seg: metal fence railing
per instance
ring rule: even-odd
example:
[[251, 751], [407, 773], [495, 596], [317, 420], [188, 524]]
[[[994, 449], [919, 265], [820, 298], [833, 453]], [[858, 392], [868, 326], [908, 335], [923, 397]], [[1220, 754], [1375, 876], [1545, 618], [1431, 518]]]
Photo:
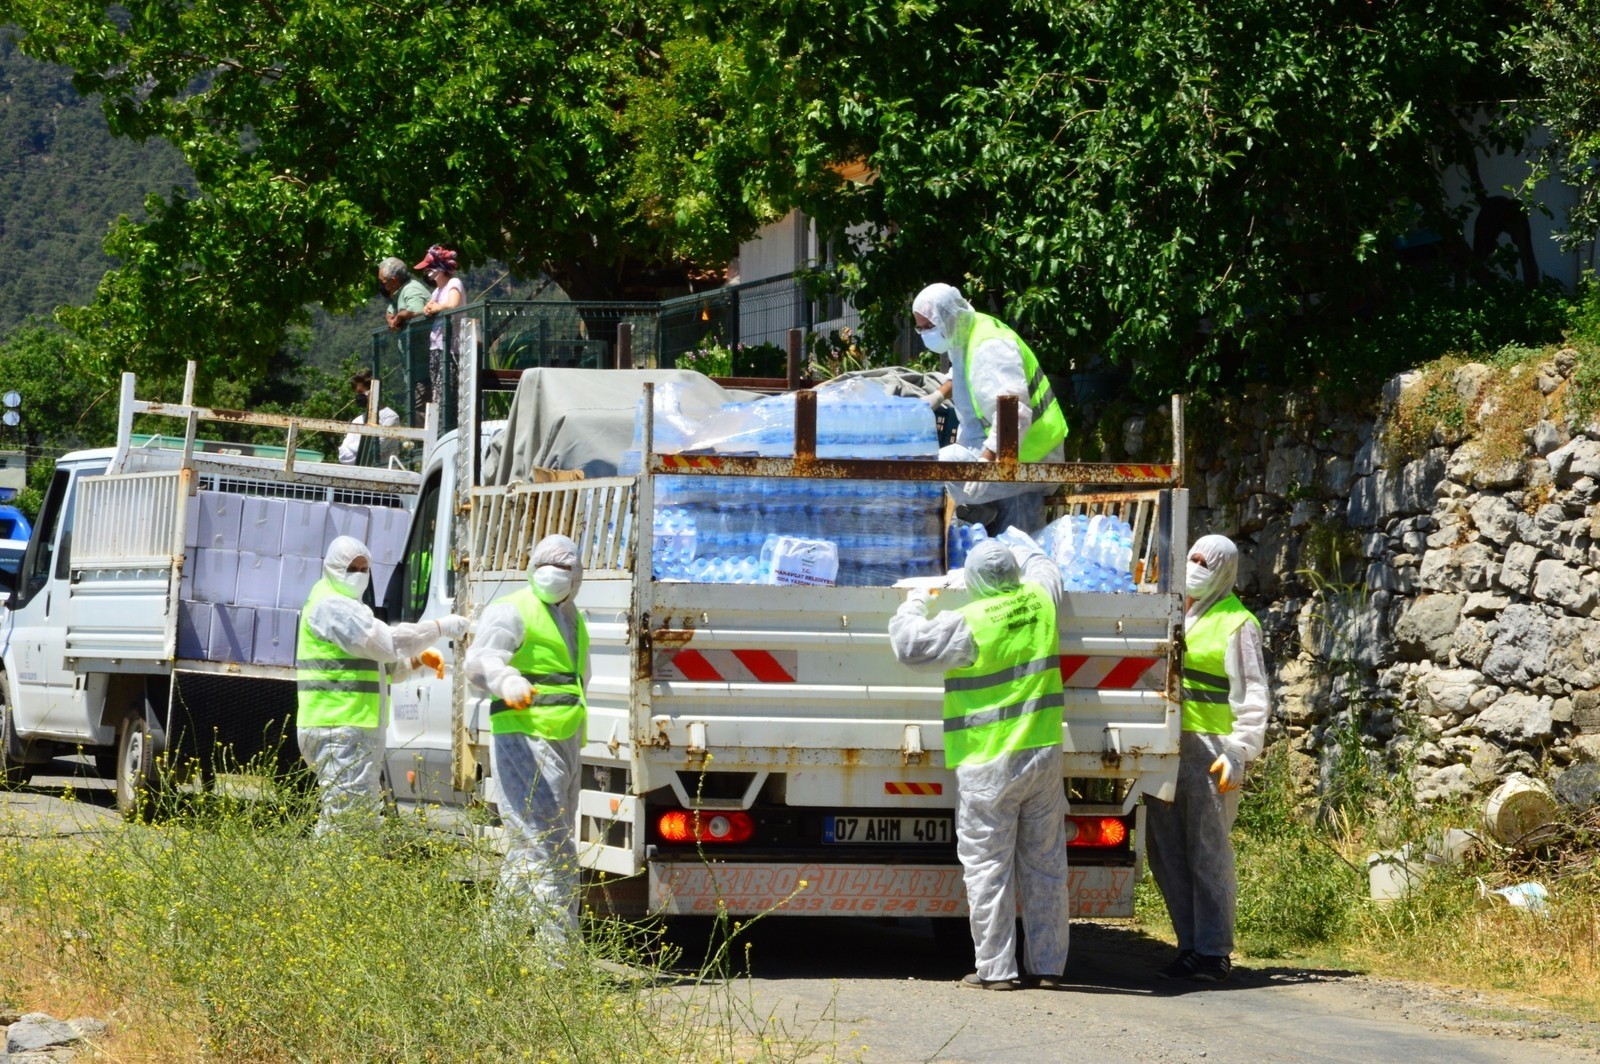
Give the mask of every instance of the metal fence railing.
[[615, 368], [625, 360], [632, 368], [672, 368], [683, 355], [715, 345], [734, 351], [731, 377], [783, 377], [786, 370], [786, 343], [790, 329], [810, 329], [829, 308], [807, 298], [797, 278], [786, 276], [655, 302], [522, 301], [490, 300], [471, 304], [427, 320], [415, 320], [399, 331], [379, 330], [372, 336], [371, 367], [385, 405], [395, 410], [406, 424], [421, 425], [428, 401], [439, 402], [441, 432], [457, 425], [454, 389], [442, 386], [455, 377], [458, 360], [473, 356], [486, 371], [517, 371], [533, 367]]

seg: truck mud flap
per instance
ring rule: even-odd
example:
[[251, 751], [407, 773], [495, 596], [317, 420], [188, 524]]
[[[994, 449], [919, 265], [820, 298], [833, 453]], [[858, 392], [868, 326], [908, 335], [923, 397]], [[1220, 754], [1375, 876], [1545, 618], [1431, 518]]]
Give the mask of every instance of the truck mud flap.
[[[824, 864], [812, 862], [734, 863], [649, 862], [649, 895], [652, 911], [667, 915], [715, 915], [719, 910], [738, 917], [770, 912], [783, 915], [948, 917], [965, 916], [968, 912], [961, 868], [951, 865]], [[1070, 867], [1068, 887], [1073, 917], [1132, 917], [1136, 867], [1086, 865]]]

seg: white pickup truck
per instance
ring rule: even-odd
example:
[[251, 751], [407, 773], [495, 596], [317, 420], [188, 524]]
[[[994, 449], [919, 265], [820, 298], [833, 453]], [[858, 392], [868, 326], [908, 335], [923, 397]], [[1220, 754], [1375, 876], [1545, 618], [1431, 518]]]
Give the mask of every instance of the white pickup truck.
[[[483, 483], [475, 420], [483, 389], [464, 381], [461, 427], [443, 436], [426, 464], [412, 534], [388, 592], [390, 619], [409, 620], [452, 610], [468, 613], [525, 584], [529, 552], [544, 534], [561, 531], [579, 542], [586, 574], [577, 601], [590, 629], [593, 664], [579, 829], [580, 861], [596, 875], [591, 900], [618, 912], [959, 916], [967, 911], [953, 834], [954, 774], [943, 765], [940, 678], [898, 665], [888, 646], [887, 623], [905, 593], [890, 586], [779, 586], [658, 580], [650, 563], [652, 510], [664, 487], [695, 477], [749, 476], [942, 482], [954, 479], [1028, 479], [1079, 485], [1093, 493], [1055, 498], [1054, 513], [1117, 511], [1136, 526], [1138, 594], [1068, 593], [1063, 613], [1060, 651], [1066, 687], [1062, 771], [1072, 802], [1072, 909], [1081, 915], [1130, 916], [1141, 857], [1142, 794], [1170, 796], [1176, 772], [1180, 717], [1173, 689], [1180, 671], [1187, 514], [1180, 461], [1156, 466], [1085, 464], [1056, 466], [816, 459], [814, 393], [799, 392], [795, 458], [653, 456], [647, 423], [642, 473], [557, 482]], [[487, 770], [488, 704], [457, 675], [396, 684], [388, 736], [389, 782], [400, 801], [461, 801], [478, 791]], [[641, 376], [624, 371], [542, 370], [529, 372], [604, 375], [622, 410], [633, 411]]]
[[[141, 806], [141, 793], [158, 782], [160, 760], [209, 772], [220, 763], [248, 761], [265, 751], [293, 757], [294, 653], [297, 612], [319, 571], [323, 548], [332, 536], [350, 530], [400, 553], [420, 477], [411, 471], [335, 465], [295, 446], [299, 432], [356, 432], [427, 450], [434, 430], [355, 425], [195, 407], [192, 365], [182, 404], [136, 400], [132, 375], [124, 376], [117, 447], [76, 452], [59, 460], [0, 622], [0, 780], [23, 783], [55, 756], [80, 751], [92, 754], [102, 774], [116, 778], [118, 804], [129, 813]], [[286, 447], [212, 445], [196, 437], [201, 421], [286, 428]], [[187, 423], [181, 437], [135, 437], [134, 415], [166, 415]]]
[[[293, 706], [292, 669], [233, 652], [214, 608], [210, 631], [223, 633], [224, 646], [184, 650], [184, 614], [213, 552], [229, 547], [186, 518], [195, 503], [230, 493], [252, 500], [410, 512], [383, 603], [392, 622], [474, 611], [525, 583], [529, 554], [542, 535], [561, 531], [579, 542], [586, 573], [578, 601], [591, 633], [593, 672], [578, 835], [581, 863], [594, 874], [591, 900], [616, 913], [964, 916], [965, 900], [953, 834], [954, 774], [942, 764], [940, 679], [898, 665], [887, 644], [887, 622], [905, 593], [890, 586], [779, 586], [658, 580], [652, 573], [650, 528], [657, 497], [693, 478], [761, 477], [938, 484], [951, 480], [1027, 480], [1071, 485], [1087, 493], [1054, 497], [1052, 512], [1119, 512], [1135, 527], [1138, 594], [1068, 593], [1062, 615], [1061, 652], [1066, 691], [1061, 770], [1072, 801], [1071, 906], [1078, 915], [1129, 916], [1142, 853], [1140, 796], [1169, 795], [1175, 781], [1187, 506], [1180, 453], [1167, 465], [1016, 465], [1014, 422], [1002, 418], [1002, 460], [989, 464], [816, 458], [814, 392], [795, 393], [795, 457], [655, 455], [647, 416], [640, 474], [549, 482], [484, 483], [483, 445], [500, 424], [479, 420], [488, 394], [468, 362], [459, 397], [462, 424], [433, 443], [431, 430], [367, 429], [412, 436], [427, 449], [421, 474], [298, 463], [291, 448], [280, 461], [194, 452], [194, 418], [218, 413], [136, 402], [127, 381], [118, 449], [68, 456], [53, 481], [4, 631], [0, 764], [14, 779], [47, 755], [78, 745], [115, 760], [119, 794], [130, 807], [149, 783], [154, 750], [190, 738], [186, 753], [203, 758], [225, 740], [239, 757], [285, 738]], [[385, 776], [397, 802], [461, 805], [487, 796], [488, 701], [452, 668], [444, 679], [414, 674], [391, 685]], [[132, 447], [133, 412], [174, 412], [190, 421], [184, 450]], [[544, 374], [591, 374], [629, 420], [648, 378], [628, 371], [540, 370]], [[245, 584], [235, 577], [234, 599], [211, 606], [242, 609]], [[278, 598], [268, 611], [293, 602], [280, 573]]]

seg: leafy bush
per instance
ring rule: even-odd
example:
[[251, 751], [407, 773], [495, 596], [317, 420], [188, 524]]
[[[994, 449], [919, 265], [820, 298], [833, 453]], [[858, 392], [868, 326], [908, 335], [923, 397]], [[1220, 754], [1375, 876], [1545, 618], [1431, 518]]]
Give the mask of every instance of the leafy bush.
[[1354, 908], [1363, 894], [1361, 876], [1321, 837], [1311, 818], [1298, 809], [1287, 744], [1279, 744], [1259, 762], [1260, 766], [1245, 791], [1235, 837], [1239, 882], [1236, 932], [1241, 943], [1254, 956], [1275, 957], [1310, 946], [1338, 941], [1350, 924]]

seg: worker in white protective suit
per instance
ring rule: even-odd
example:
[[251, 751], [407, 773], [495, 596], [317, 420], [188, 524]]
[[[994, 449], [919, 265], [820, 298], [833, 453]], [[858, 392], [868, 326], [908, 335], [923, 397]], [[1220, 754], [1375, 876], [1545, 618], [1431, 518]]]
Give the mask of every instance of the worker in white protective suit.
[[[1062, 462], [1068, 426], [1050, 384], [1030, 347], [1009, 327], [994, 317], [976, 311], [955, 287], [936, 283], [923, 289], [913, 300], [913, 321], [925, 346], [931, 351], [949, 356], [951, 373], [946, 386], [927, 397], [936, 406], [948, 393], [959, 419], [956, 442], [941, 449], [940, 458], [947, 461], [993, 461], [998, 456], [998, 407], [1001, 396], [1018, 397], [1018, 459], [1023, 462]], [[1043, 499], [1055, 486], [1048, 485], [969, 482], [950, 485], [954, 498], [995, 534], [1012, 525], [1033, 533], [1043, 526]]]
[[429, 647], [441, 638], [456, 639], [467, 633], [468, 621], [457, 615], [410, 624], [387, 625], [361, 600], [370, 582], [370, 551], [358, 538], [340, 535], [327, 547], [322, 578], [313, 586], [302, 609], [297, 640], [297, 738], [301, 754], [314, 773], [320, 792], [320, 812], [316, 833], [321, 836], [331, 829], [375, 824], [382, 813], [379, 780], [384, 746], [382, 720], [387, 666], [404, 662], [408, 668], [428, 667], [443, 675], [443, 658]]
[[1022, 985], [1016, 957], [1015, 918], [1020, 900], [1028, 971], [1044, 989], [1061, 989], [1069, 939], [1068, 868], [1065, 825], [1067, 808], [1063, 780], [1063, 689], [1059, 666], [1059, 610], [1063, 586], [1057, 565], [1037, 549], [1014, 553], [995, 539], [974, 544], [963, 567], [971, 602], [927, 617], [929, 591], [913, 590], [889, 623], [890, 644], [900, 663], [945, 672], [943, 718], [945, 761], [957, 777], [956, 843], [964, 874], [977, 967], [960, 985], [973, 988], [1013, 991]]
[[530, 921], [553, 947], [565, 944], [578, 927], [579, 875], [574, 835], [581, 781], [579, 756], [586, 732], [585, 682], [589, 671], [589, 641], [585, 620], [573, 604], [583, 576], [576, 543], [564, 535], [550, 535], [538, 542], [530, 559], [529, 586], [487, 607], [481, 616], [465, 664], [467, 680], [495, 697], [490, 709], [491, 773], [501, 792], [500, 814], [506, 829], [507, 849], [500, 877], [502, 911]]
[[1230, 833], [1237, 814], [1245, 764], [1262, 752], [1269, 711], [1269, 695], [1260, 624], [1232, 592], [1238, 571], [1238, 548], [1227, 536], [1207, 535], [1195, 542], [1187, 565], [1185, 636], [1182, 687], [1182, 727], [1178, 781], [1172, 802], [1146, 797], [1147, 852], [1152, 873], [1166, 903], [1177, 938], [1178, 957], [1158, 973], [1165, 978], [1221, 982], [1231, 975], [1237, 881]]

